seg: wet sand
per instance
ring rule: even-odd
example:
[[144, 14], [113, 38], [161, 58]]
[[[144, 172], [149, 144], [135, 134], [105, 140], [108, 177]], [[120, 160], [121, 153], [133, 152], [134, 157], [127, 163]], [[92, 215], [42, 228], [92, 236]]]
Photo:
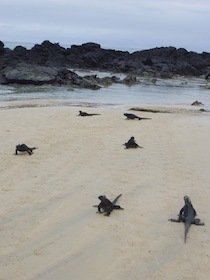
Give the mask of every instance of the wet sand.
[[[0, 110], [1, 149], [0, 182], [1, 203], [0, 208], [1, 217], [0, 222], [0, 280], [54, 280], [63, 279], [96, 280], [100, 279], [107, 280], [147, 279], [152, 280], [209, 279], [210, 271], [209, 265], [210, 255], [210, 173], [209, 169], [210, 163], [210, 115], [205, 113], [197, 114], [189, 111], [183, 112], [161, 113], [133, 112], [139, 116], [151, 118], [151, 120], [133, 121], [125, 120], [123, 113], [128, 112], [128, 108], [109, 109], [70, 107], [37, 107]], [[183, 204], [183, 195], [189, 195], [200, 219], [206, 223], [204, 227], [191, 226], [185, 245], [184, 243], [184, 224], [169, 223], [168, 218], [175, 218]], [[125, 211], [113, 211], [109, 217], [96, 213], [97, 209], [91, 206], [99, 203], [98, 196], [103, 194], [112, 199], [122, 192], [119, 204]], [[23, 142], [30, 146], [38, 146], [33, 155], [24, 154], [15, 156], [15, 145]], [[132, 135], [143, 149], [125, 150], [123, 145]], [[91, 117], [78, 117], [79, 110], [102, 115]]]

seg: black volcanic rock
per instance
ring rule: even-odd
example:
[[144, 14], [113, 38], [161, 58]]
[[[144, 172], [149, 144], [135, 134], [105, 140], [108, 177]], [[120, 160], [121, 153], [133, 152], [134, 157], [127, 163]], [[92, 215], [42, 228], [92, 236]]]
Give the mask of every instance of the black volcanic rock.
[[16, 67], [6, 66], [2, 71], [2, 75], [0, 75], [0, 83], [5, 84], [25, 84], [40, 85], [44, 84], [61, 85], [68, 85], [75, 88], [82, 87], [80, 88], [98, 89], [102, 87], [99, 84], [100, 81], [91, 77], [89, 78], [81, 77], [75, 73], [65, 68], [59, 69], [55, 67], [35, 65], [31, 64], [21, 63], [16, 65]]
[[4, 44], [1, 40], [0, 42], [0, 55], [3, 55], [5, 53]]
[[55, 69], [44, 66], [33, 66], [35, 65], [21, 63], [15, 66], [17, 67], [13, 67], [9, 66], [4, 68], [2, 72], [4, 77], [8, 84], [14, 84], [12, 83], [21, 84], [32, 84], [37, 85], [46, 84], [50, 84], [54, 83], [59, 72]]
[[32, 63], [42, 65], [54, 67], [61, 67], [65, 66], [65, 48], [61, 47], [58, 43], [54, 43], [54, 44], [48, 41], [44, 41], [41, 45], [36, 44], [28, 53], [28, 59], [29, 57], [32, 61]]
[[203, 106], [204, 104], [203, 103], [196, 100], [197, 101], [195, 101], [190, 105], [195, 106]]
[[[69, 74], [68, 69], [78, 69], [99, 70], [111, 72], [117, 72], [126, 74], [129, 78], [128, 84], [132, 84], [136, 82], [130, 78], [136, 76], [147, 76], [163, 78], [170, 78], [178, 76], [192, 76], [196, 77], [201, 76], [208, 77], [210, 72], [210, 53], [205, 52], [201, 54], [193, 52], [189, 52], [183, 48], [167, 47], [155, 48], [148, 50], [137, 51], [133, 53], [123, 51], [108, 49], [103, 49], [99, 44], [93, 43], [87, 43], [80, 45], [73, 45], [69, 48], [62, 47], [57, 43], [52, 43], [46, 40], [41, 44], [36, 44], [32, 49], [28, 50], [22, 46], [18, 46], [13, 50], [4, 47], [4, 43], [0, 41], [0, 83], [32, 83], [36, 84], [45, 83], [53, 83], [68, 84], [72, 82], [73, 73]], [[76, 86], [83, 86], [94, 85], [97, 89], [102, 81], [95, 78], [93, 83], [93, 76], [91, 80], [87, 78], [78, 79], [73, 81]], [[119, 82], [114, 80], [107, 80], [106, 83]], [[67, 72], [64, 76], [65, 68]]]

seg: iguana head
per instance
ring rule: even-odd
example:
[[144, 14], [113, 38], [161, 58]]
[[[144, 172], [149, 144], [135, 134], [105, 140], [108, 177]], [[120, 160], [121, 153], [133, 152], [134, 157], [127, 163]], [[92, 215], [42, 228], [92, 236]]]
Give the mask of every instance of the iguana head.
[[98, 200], [105, 201], [106, 200], [106, 196], [104, 195], [102, 195], [98, 197], [100, 199]]
[[191, 202], [190, 198], [188, 196], [184, 196], [184, 199], [185, 203]]

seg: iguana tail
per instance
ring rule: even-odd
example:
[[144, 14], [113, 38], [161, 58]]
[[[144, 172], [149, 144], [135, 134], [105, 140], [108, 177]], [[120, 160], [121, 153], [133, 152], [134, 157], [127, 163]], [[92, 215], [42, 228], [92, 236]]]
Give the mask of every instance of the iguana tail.
[[113, 205], [115, 205], [117, 201], [120, 197], [122, 194], [121, 194], [117, 196], [112, 202]]
[[185, 224], [185, 233], [184, 240], [186, 244], [186, 242], [187, 234], [191, 225], [191, 222], [190, 221], [186, 221]]
[[152, 118], [150, 118], [138, 117], [139, 120], [146, 120], [147, 119], [148, 120]]

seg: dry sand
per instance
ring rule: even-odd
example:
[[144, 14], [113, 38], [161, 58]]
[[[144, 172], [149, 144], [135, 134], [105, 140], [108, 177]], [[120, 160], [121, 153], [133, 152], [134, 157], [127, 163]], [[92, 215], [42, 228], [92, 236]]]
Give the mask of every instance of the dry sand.
[[[179, 112], [171, 114], [138, 113], [138, 115], [152, 118], [152, 120], [138, 121], [125, 120], [123, 114], [128, 108], [109, 109], [91, 108], [82, 108], [82, 111], [101, 113], [98, 117], [78, 117], [78, 112], [81, 108], [65, 107], [28, 108], [0, 110], [1, 151], [0, 182], [1, 201], [0, 206], [0, 280], [67, 280], [71, 279], [84, 280], [122, 280], [147, 279], [152, 280], [209, 279], [210, 271], [210, 158], [210, 115], [206, 113]], [[169, 223], [168, 218], [175, 218], [183, 204], [183, 195], [189, 195], [199, 216], [207, 224], [203, 227], [191, 226], [186, 243], [184, 245], [184, 224]], [[92, 205], [99, 203], [98, 196], [104, 194], [111, 199], [122, 192], [119, 202], [124, 211], [113, 211], [110, 217], [97, 214]], [[25, 143], [30, 146], [38, 146], [33, 155], [24, 154], [17, 156], [13, 155], [17, 143]], [[137, 142], [143, 149], [127, 150], [121, 145], [134, 135]]]

